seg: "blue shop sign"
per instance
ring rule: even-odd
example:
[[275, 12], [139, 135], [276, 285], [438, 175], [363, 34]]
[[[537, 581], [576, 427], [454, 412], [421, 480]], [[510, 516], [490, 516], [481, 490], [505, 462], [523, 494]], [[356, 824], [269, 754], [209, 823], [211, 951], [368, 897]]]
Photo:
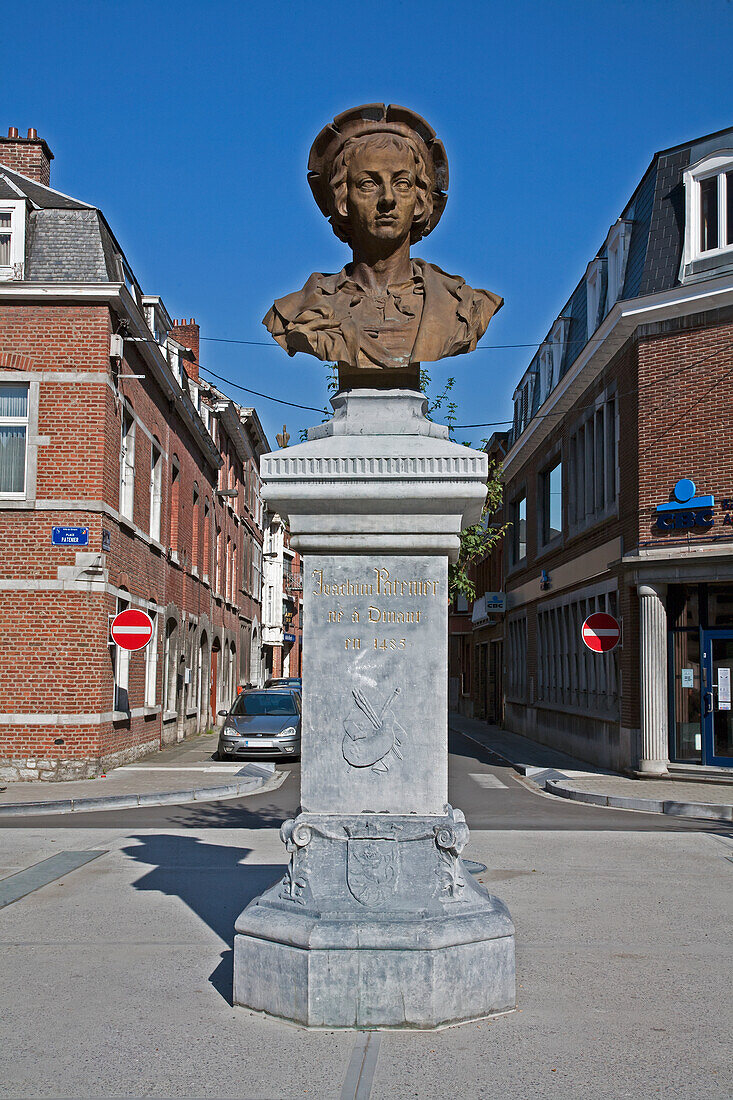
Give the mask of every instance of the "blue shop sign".
[[295, 634], [289, 633], [284, 633], [283, 638], [285, 643], [294, 643], [296, 639]]
[[56, 546], [87, 546], [89, 542], [89, 527], [70, 527], [54, 526], [52, 529], [52, 544]]
[[680, 530], [712, 527], [714, 523], [713, 511], [714, 499], [712, 495], [696, 495], [696, 485], [690, 478], [682, 478], [675, 484], [671, 501], [657, 506], [657, 529], [661, 531]]

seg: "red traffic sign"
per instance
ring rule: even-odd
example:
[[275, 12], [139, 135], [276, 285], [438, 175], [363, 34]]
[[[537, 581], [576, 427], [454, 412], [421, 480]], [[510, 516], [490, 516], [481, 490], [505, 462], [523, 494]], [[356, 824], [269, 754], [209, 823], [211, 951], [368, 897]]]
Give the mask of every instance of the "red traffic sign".
[[614, 650], [619, 643], [621, 635], [621, 629], [619, 621], [612, 615], [602, 612], [598, 612], [591, 615], [583, 622], [581, 630], [583, 641], [588, 648], [595, 652], [608, 652]]
[[111, 624], [111, 635], [114, 641], [120, 648], [133, 651], [142, 649], [150, 642], [153, 632], [153, 622], [146, 612], [136, 608], [129, 608], [116, 615]]

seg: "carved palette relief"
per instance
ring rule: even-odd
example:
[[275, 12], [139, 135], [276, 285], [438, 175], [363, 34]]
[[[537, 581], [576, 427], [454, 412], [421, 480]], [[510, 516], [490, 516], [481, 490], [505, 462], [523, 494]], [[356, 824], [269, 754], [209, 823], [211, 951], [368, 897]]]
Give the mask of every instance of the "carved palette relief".
[[400, 694], [400, 688], [393, 688], [380, 707], [375, 708], [361, 689], [352, 689], [353, 704], [343, 723], [345, 733], [342, 742], [342, 751], [344, 758], [353, 768], [369, 768], [378, 773], [387, 772], [394, 760], [403, 760], [401, 748], [405, 737], [404, 729], [397, 720], [391, 710], [393, 702]]

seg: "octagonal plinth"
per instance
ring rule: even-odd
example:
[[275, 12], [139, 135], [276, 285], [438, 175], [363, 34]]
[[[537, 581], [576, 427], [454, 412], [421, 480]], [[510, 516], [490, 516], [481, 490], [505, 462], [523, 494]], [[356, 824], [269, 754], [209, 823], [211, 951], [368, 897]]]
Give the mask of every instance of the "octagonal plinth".
[[505, 905], [484, 890], [463, 867], [459, 853], [469, 835], [461, 814], [447, 806], [445, 816], [351, 815], [345, 817], [304, 813], [282, 828], [291, 859], [283, 880], [247, 907], [237, 920], [234, 950], [234, 1003], [313, 1028], [434, 1028], [511, 1010], [515, 1006], [514, 929]]

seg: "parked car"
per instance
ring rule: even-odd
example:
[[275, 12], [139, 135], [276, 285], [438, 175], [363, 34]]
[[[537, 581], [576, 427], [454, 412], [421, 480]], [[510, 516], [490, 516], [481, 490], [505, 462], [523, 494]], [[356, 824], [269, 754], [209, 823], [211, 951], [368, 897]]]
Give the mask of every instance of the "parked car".
[[239, 694], [229, 710], [219, 712], [225, 719], [220, 733], [216, 758], [221, 759], [297, 758], [300, 754], [301, 722], [301, 705], [300, 692], [294, 688], [279, 688], [275, 690], [246, 690]]
[[294, 688], [302, 691], [302, 678], [298, 677], [286, 677], [282, 678], [270, 678], [265, 683], [265, 688], [268, 689], [275, 687], [279, 688], [282, 687]]

